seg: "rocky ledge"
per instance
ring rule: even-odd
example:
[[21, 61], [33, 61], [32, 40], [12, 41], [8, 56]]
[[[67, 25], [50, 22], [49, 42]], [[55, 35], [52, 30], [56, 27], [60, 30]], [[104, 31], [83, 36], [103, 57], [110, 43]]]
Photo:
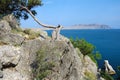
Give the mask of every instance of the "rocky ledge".
[[[51, 41], [51, 38], [47, 36], [46, 32], [42, 31], [39, 32], [39, 36], [32, 35], [34, 31], [33, 30], [31, 35], [31, 30], [25, 31], [20, 31], [16, 29], [18, 31], [16, 32], [12, 30], [14, 30], [7, 21], [3, 20], [4, 21], [0, 21], [0, 80], [33, 80], [38, 78], [39, 76], [40, 80], [97, 80], [97, 76], [98, 72], [97, 71], [97, 67], [95, 63], [87, 56], [83, 59], [83, 55], [81, 53], [78, 49], [74, 48], [70, 41], [66, 38], [62, 36], [61, 40], [57, 41]], [[18, 28], [18, 27], [19, 26], [15, 27]], [[38, 67], [39, 65], [40, 67], [40, 68]]]

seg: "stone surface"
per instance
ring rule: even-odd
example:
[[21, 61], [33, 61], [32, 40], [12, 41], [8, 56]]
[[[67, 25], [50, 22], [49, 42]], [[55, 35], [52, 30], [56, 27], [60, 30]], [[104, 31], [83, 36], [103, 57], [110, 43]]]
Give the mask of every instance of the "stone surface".
[[3, 17], [3, 20], [7, 21], [9, 24], [12, 30], [13, 29], [17, 29], [15, 30], [19, 29], [17, 30], [21, 29], [19, 25], [19, 21], [12, 15], [14, 14], [10, 14], [8, 15]]
[[[36, 56], [38, 51], [43, 52], [41, 53], [40, 53], [42, 57], [39, 59], [43, 62], [38, 61], [42, 64], [40, 65], [48, 64], [52, 64], [52, 66], [50, 69], [51, 73], [47, 75], [42, 79], [45, 80], [97, 80], [96, 76], [97, 74], [97, 67], [93, 61], [87, 56], [84, 59], [82, 53], [77, 49], [75, 49], [71, 43], [68, 38], [65, 37], [60, 35], [59, 40], [51, 41], [51, 38], [46, 35], [48, 34], [44, 31], [43, 31], [38, 30], [38, 32], [40, 31], [40, 36], [34, 39], [28, 40], [25, 39], [24, 36], [10, 32], [11, 28], [10, 22], [8, 21], [9, 23], [6, 22], [7, 26], [3, 25], [0, 24], [0, 41], [4, 43], [9, 43], [5, 45], [0, 45], [0, 80], [32, 80], [36, 78], [32, 76], [36, 74], [31, 73], [33, 69], [37, 69], [35, 65], [36, 65], [36, 60], [38, 56]], [[35, 31], [37, 31], [36, 30], [32, 30]], [[42, 72], [43, 71], [39, 72], [42, 73]], [[9, 15], [8, 17], [10, 17]], [[5, 33], [4, 31], [5, 29]], [[13, 26], [12, 27], [13, 29]], [[6, 32], [7, 31], [9, 32]]]
[[11, 28], [8, 22], [4, 20], [1, 20], [0, 23], [0, 31], [4, 32], [4, 33], [12, 31], [11, 30]]
[[4, 42], [5, 43], [16, 45], [21, 45], [21, 43], [26, 39], [20, 35], [11, 33], [1, 33], [0, 36], [0, 41]]
[[[11, 75], [16, 75], [16, 73], [12, 73], [8, 71], [11, 70], [12, 72], [13, 69], [11, 68], [14, 68], [19, 62], [21, 57], [20, 54], [19, 50], [15, 47], [8, 45], [4, 45], [6, 46], [0, 46], [0, 58], [2, 70], [0, 70], [0, 80], [17, 80], [19, 79], [14, 79], [15, 76], [12, 77]], [[18, 75], [17, 77], [19, 77]]]
[[3, 74], [4, 74], [3, 78], [0, 79], [1, 80], [29, 80], [27, 76], [22, 76], [21, 72], [20, 74], [19, 71], [17, 71], [13, 68], [14, 69], [10, 68], [12, 69], [4, 69]]
[[[42, 41], [38, 39], [33, 39], [35, 40], [30, 40], [26, 41], [19, 47], [7, 46], [9, 45], [4, 46], [0, 46], [0, 53], [2, 65], [9, 65], [10, 63], [15, 64], [15, 66], [11, 66], [11, 68], [7, 67], [8, 68], [3, 69], [3, 78], [0, 79], [1, 80], [31, 80], [33, 79], [31, 75], [32, 74], [32, 70], [33, 66], [32, 66], [36, 57], [36, 53], [39, 49], [40, 50], [44, 51], [44, 55], [43, 59], [49, 61], [47, 62], [51, 62], [55, 64], [55, 67], [53, 67], [52, 72], [51, 74], [47, 75], [48, 76], [44, 79], [53, 80], [86, 80], [89, 78], [91, 78], [91, 75], [90, 77], [86, 75], [85, 76], [86, 71], [92, 73], [92, 79], [89, 80], [96, 80], [96, 78], [93, 78], [93, 77], [97, 77], [96, 76], [97, 67], [95, 66], [95, 62], [94, 64], [89, 57], [85, 57], [85, 61], [84, 63], [83, 56], [79, 50], [74, 49], [74, 48], [71, 43], [68, 43], [64, 41], [59, 41], [51, 42], [47, 40], [44, 40]], [[16, 56], [20, 56], [19, 58]], [[2, 55], [5, 54], [5, 56]]]
[[[87, 56], [85, 59], [86, 59], [84, 63], [83, 56], [80, 57], [79, 54], [82, 55], [80, 52], [78, 55], [78, 51], [75, 49], [74, 48], [71, 43], [67, 43], [64, 41], [56, 41], [51, 43], [47, 41], [42, 41], [41, 43], [40, 50], [43, 51], [43, 57], [44, 55], [43, 60], [48, 60], [45, 62], [51, 62], [55, 64], [55, 66], [52, 71], [52, 74], [48, 75], [46, 78], [49, 80], [86, 80], [90, 78], [92, 78], [89, 80], [97, 80], [96, 73], [97, 75], [97, 68], [95, 63]], [[90, 73], [91, 76], [85, 75], [86, 71]]]
[[21, 44], [24, 40], [24, 37], [20, 35], [11, 33], [11, 29], [12, 29], [10, 25], [8, 24], [10, 23], [5, 20], [1, 20], [0, 23], [0, 42], [6, 43], [9, 44], [13, 44], [17, 45]]
[[[38, 28], [34, 29], [36, 28], [31, 28], [31, 31], [35, 32], [40, 33], [40, 38], [39, 36], [40, 40], [44, 40], [49, 38], [47, 32], [40, 29], [41, 28]], [[26, 29], [27, 29], [27, 28], [26, 27]], [[24, 30], [25, 30], [25, 29], [24, 28]]]
[[4, 46], [0, 46], [0, 60], [2, 65], [9, 66], [10, 64], [17, 65], [19, 61], [21, 56], [20, 57], [20, 53], [18, 49], [17, 51], [16, 48], [12, 46], [6, 45]]

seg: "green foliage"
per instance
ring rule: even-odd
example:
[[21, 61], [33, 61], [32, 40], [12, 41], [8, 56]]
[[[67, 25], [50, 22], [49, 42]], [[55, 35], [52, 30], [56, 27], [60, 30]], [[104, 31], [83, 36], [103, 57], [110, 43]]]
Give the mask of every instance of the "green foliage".
[[88, 55], [92, 60], [95, 64], [96, 62], [96, 65], [98, 65], [96, 60], [100, 60], [102, 58], [101, 54], [97, 51], [95, 52], [97, 53], [89, 54]]
[[86, 40], [82, 39], [75, 39], [77, 40], [70, 39], [72, 43], [74, 46], [75, 47], [79, 48], [79, 49], [82, 53], [83, 55], [87, 55], [93, 53], [93, 52], [95, 48], [92, 44], [88, 43]]
[[100, 51], [96, 51], [95, 58], [99, 60], [103, 57], [102, 56], [99, 52]]
[[46, 76], [50, 74], [52, 69], [55, 65], [53, 62], [47, 61], [45, 59], [46, 55], [45, 54], [45, 50], [44, 49], [40, 49], [37, 53], [35, 63], [34, 61], [35, 67], [33, 69], [33, 75], [34, 79], [39, 80], [41, 80], [45, 78], [46, 77], [48, 77]]
[[42, 4], [41, 0], [0, 0], [0, 17], [2, 17], [9, 14], [14, 14], [14, 16], [18, 17], [16, 18], [21, 18], [19, 17], [26, 19], [28, 18], [27, 11], [26, 10], [21, 8], [21, 6], [25, 6], [26, 7], [30, 10], [31, 10], [31, 13], [32, 11], [35, 16], [36, 12], [36, 11], [32, 9], [37, 6], [41, 6]]
[[103, 71], [100, 72], [100, 73], [102, 77], [106, 80], [114, 80], [114, 78], [109, 74]]
[[84, 56], [87, 55], [97, 64], [97, 61], [95, 60], [98, 60], [102, 58], [100, 53], [97, 51], [96, 50], [95, 46], [88, 42], [84, 39], [77, 39], [75, 40], [71, 38], [70, 40], [74, 47], [79, 49]]

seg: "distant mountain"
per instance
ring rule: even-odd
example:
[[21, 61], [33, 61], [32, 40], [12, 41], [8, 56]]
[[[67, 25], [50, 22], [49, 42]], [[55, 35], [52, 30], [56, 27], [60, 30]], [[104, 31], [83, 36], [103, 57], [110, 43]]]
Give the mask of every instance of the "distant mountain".
[[111, 27], [107, 25], [94, 24], [77, 24], [79, 25], [74, 25], [69, 27], [63, 28], [66, 29], [111, 29]]

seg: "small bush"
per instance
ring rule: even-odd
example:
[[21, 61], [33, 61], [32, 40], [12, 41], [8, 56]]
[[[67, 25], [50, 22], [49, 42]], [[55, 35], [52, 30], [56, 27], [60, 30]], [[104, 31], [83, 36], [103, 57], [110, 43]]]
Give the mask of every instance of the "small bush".
[[39, 80], [41, 80], [45, 78], [46, 77], [48, 77], [46, 76], [50, 74], [52, 69], [55, 65], [54, 62], [49, 61], [45, 61], [45, 56], [46, 58], [45, 54], [45, 50], [44, 49], [40, 49], [37, 53], [35, 63], [34, 61], [35, 66], [33, 68], [33, 75], [34, 79]]
[[74, 47], [79, 49], [84, 56], [87, 55], [97, 64], [97, 61], [95, 60], [100, 59], [102, 58], [100, 53], [97, 51], [96, 52], [96, 47], [90, 43], [88, 42], [84, 39], [77, 39], [75, 40], [71, 38], [70, 40]]
[[106, 80], [114, 80], [114, 78], [109, 74], [104, 71], [102, 71], [100, 72], [101, 76], [102, 77]]
[[93, 53], [93, 52], [95, 48], [92, 44], [87, 42], [86, 40], [82, 39], [75, 39], [77, 40], [70, 39], [75, 48], [78, 47], [76, 48], [80, 48], [79, 49], [84, 56], [89, 54]]

